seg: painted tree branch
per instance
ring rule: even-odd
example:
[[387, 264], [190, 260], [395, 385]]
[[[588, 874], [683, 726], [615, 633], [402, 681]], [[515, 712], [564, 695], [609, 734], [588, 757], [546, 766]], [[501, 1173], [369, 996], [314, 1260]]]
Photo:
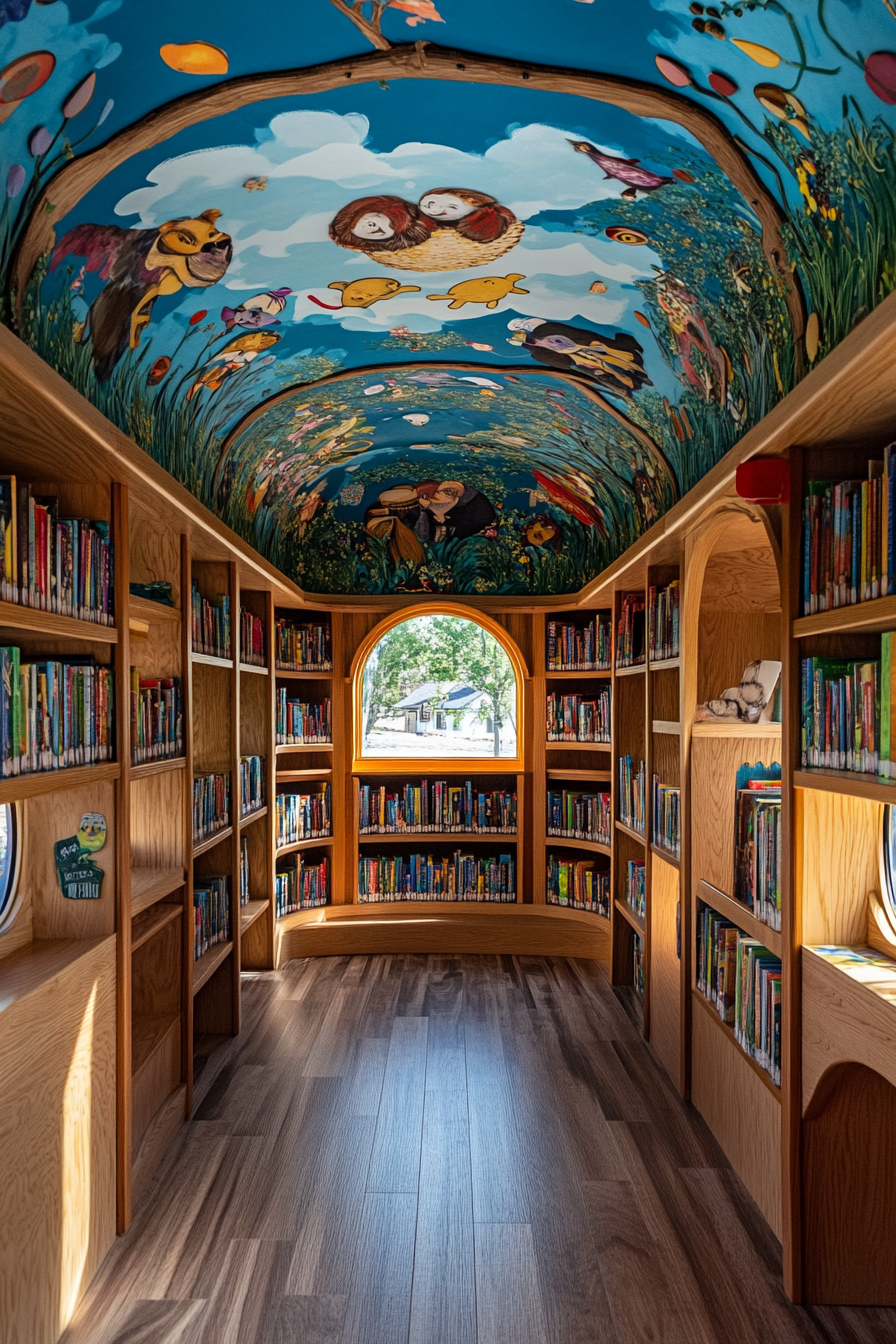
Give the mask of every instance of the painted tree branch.
[[365, 19], [358, 3], [352, 5], [346, 0], [330, 0], [331, 4], [353, 23], [378, 50], [392, 50], [391, 45], [381, 32], [381, 11], [374, 6], [372, 22]]

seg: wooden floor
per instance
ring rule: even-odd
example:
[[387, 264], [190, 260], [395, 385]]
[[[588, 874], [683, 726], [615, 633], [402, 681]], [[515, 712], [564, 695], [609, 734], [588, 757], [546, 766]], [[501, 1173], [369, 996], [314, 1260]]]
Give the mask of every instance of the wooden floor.
[[246, 987], [243, 1035], [210, 1056], [201, 1077], [197, 1110], [64, 1335], [65, 1344], [644, 1344], [889, 1344], [896, 1338], [896, 1311], [791, 1307], [782, 1295], [776, 1243], [695, 1111], [680, 1104], [633, 1027], [625, 1006], [593, 963], [535, 958], [393, 956], [310, 959], [253, 979]]

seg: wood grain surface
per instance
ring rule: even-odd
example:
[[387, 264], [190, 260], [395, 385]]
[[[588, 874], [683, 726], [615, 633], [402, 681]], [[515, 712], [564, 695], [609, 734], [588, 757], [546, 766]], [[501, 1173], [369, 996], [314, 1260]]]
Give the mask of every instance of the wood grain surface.
[[696, 1010], [692, 1017], [692, 1100], [725, 1151], [774, 1232], [780, 1236], [782, 1224], [781, 1189], [781, 1104], [752, 1068], [749, 1060], [717, 1017], [713, 1021], [710, 1012]]
[[795, 789], [794, 833], [797, 854], [795, 899], [799, 907], [802, 924], [802, 940], [807, 944], [839, 943], [854, 944], [865, 942], [867, 927], [868, 893], [880, 891], [880, 847], [882, 831], [883, 804], [821, 790]]
[[650, 992], [651, 998], [650, 1038], [651, 1047], [671, 1079], [677, 1084], [681, 1074], [681, 960], [678, 954], [676, 926], [680, 899], [680, 874], [676, 867], [654, 854], [651, 866], [650, 916], [651, 978]]
[[245, 982], [243, 1032], [208, 1058], [196, 1086], [197, 1108], [171, 1148], [63, 1338], [65, 1344], [529, 1344], [890, 1344], [896, 1330], [896, 1312], [797, 1308], [785, 1301], [780, 1278], [780, 1247], [694, 1109], [680, 1101], [595, 963], [535, 957], [408, 956], [307, 958]]
[[44, 956], [39, 942], [7, 965], [7, 997], [0, 1000], [0, 1340], [12, 1344], [52, 1344], [67, 1325], [75, 1305], [99, 1267], [115, 1236], [116, 1178], [115, 939], [110, 937], [90, 942], [52, 944]]

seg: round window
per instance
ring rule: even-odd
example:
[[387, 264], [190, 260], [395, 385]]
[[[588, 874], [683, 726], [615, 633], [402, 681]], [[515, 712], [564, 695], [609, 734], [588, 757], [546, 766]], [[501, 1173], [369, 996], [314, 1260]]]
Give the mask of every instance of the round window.
[[17, 912], [18, 903], [16, 898], [18, 882], [20, 829], [18, 807], [12, 804], [0, 805], [0, 933], [5, 932], [12, 923]]

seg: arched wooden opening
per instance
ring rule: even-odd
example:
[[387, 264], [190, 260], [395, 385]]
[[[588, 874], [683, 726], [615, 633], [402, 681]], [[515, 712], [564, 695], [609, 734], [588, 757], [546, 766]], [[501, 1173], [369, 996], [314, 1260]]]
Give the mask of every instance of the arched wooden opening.
[[896, 1303], [896, 1088], [878, 1073], [865, 1065], [852, 1062], [835, 1064], [821, 1079], [804, 1118], [802, 1149], [805, 1296], [807, 1301], [871, 1306]]

